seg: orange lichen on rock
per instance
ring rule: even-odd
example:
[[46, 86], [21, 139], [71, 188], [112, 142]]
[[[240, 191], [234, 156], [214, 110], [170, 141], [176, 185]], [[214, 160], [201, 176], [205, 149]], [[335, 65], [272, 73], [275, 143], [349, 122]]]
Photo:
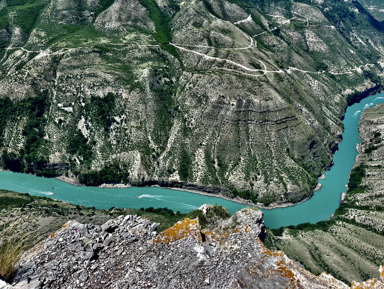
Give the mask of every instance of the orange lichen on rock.
[[380, 275], [380, 279], [382, 280], [379, 280], [375, 278], [362, 282], [352, 282], [352, 284], [351, 289], [383, 289], [384, 287], [384, 277], [383, 266], [380, 266], [380, 271], [379, 269]]
[[286, 287], [287, 289], [290, 288], [294, 289], [295, 288], [303, 288], [300, 283], [300, 280], [299, 280], [295, 278], [295, 274], [289, 269], [286, 263], [282, 260], [280, 260], [277, 264], [277, 270], [280, 274], [281, 276], [289, 279], [289, 283], [287, 287]]
[[53, 233], [49, 236], [52, 238], [55, 237], [55, 233]]
[[370, 279], [370, 280], [359, 283], [355, 282], [352, 282], [352, 284], [351, 289], [369, 289], [384, 288], [381, 286], [382, 287], [377, 287], [377, 279]]
[[382, 266], [381, 265], [379, 270], [380, 274], [380, 279], [382, 280], [379, 280], [375, 278], [362, 282], [352, 282], [352, 284], [351, 289], [383, 289], [384, 287], [384, 267]]
[[275, 271], [283, 277], [287, 278], [289, 281], [289, 283], [286, 288], [288, 289], [303, 288], [301, 284], [300, 285], [300, 280], [296, 278], [294, 273], [290, 270], [284, 258], [284, 254], [282, 251], [278, 251], [272, 252], [267, 248], [265, 247], [261, 241], [260, 241], [262, 246], [261, 249], [263, 254], [262, 259], [262, 263], [264, 264], [268, 259], [268, 263], [271, 259], [275, 259], [275, 261], [274, 261], [277, 266], [277, 270]]
[[201, 232], [205, 237], [207, 242], [221, 242], [228, 238], [229, 234], [229, 232], [224, 232], [223, 234], [219, 234], [211, 231], [207, 229], [205, 229], [201, 230]]
[[65, 225], [62, 225], [61, 229], [62, 227], [62, 229], [67, 228], [67, 225], [63, 224]]
[[244, 233], [248, 233], [252, 230], [247, 224], [243, 224], [245, 225], [242, 225], [238, 227], [236, 227], [233, 231], [233, 233], [238, 233], [243, 231]]
[[382, 266], [381, 265], [379, 270], [380, 274], [380, 279], [382, 280], [379, 280], [375, 278], [362, 282], [352, 282], [352, 284], [351, 289], [383, 289], [384, 287], [384, 267]]
[[272, 256], [272, 252], [266, 247], [264, 246], [263, 242], [259, 239], [257, 239], [259, 242], [261, 246], [262, 256], [262, 258], [263, 260], [269, 256]]
[[200, 225], [198, 219], [191, 219], [187, 218], [178, 222], [172, 227], [162, 232], [154, 239], [154, 243], [161, 243], [168, 244], [187, 237], [192, 237], [202, 243], [202, 237], [200, 231]]
[[207, 229], [203, 229], [202, 231], [201, 229], [201, 233], [205, 235], [206, 239], [210, 241], [219, 241], [221, 240], [223, 235], [218, 234]]

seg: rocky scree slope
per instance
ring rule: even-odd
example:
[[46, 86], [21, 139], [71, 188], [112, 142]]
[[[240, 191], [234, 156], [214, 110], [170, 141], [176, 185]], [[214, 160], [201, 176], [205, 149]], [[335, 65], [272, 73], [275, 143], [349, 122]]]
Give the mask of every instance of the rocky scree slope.
[[279, 249], [284, 251], [288, 256], [302, 263], [311, 272], [318, 273], [325, 270], [340, 279], [350, 282], [354, 280], [363, 280], [374, 277], [378, 277], [377, 266], [384, 264], [384, 181], [383, 177], [384, 159], [384, 147], [383, 143], [384, 129], [384, 105], [380, 104], [372, 108], [364, 109], [359, 125], [359, 131], [362, 142], [358, 147], [359, 154], [350, 176], [348, 192], [344, 194], [342, 204], [330, 221], [321, 222], [317, 225], [304, 224], [298, 228], [292, 227], [280, 232], [274, 241], [274, 245]]
[[0, 136], [1, 166], [10, 170], [53, 176], [65, 174], [87, 185], [99, 185], [103, 183], [159, 184], [167, 186], [189, 184], [193, 187], [249, 199], [263, 204], [297, 202], [311, 195], [318, 175], [331, 164], [331, 154], [336, 149], [342, 129], [341, 118], [349, 96], [351, 101], [361, 91], [378, 88], [382, 75], [381, 59], [384, 49], [383, 26], [357, 1], [278, 1], [214, 0], [192, 1], [166, 0], [59, 0], [1, 0], [0, 5]]
[[[23, 256], [19, 270], [14, 281], [13, 288], [96, 288], [101, 286], [107, 288], [180, 288], [349, 288], [345, 284], [324, 273], [317, 277], [305, 270], [298, 264], [289, 259], [281, 252], [272, 252], [265, 248], [259, 237], [263, 237], [265, 231], [262, 219], [262, 212], [254, 209], [245, 209], [236, 213], [230, 219], [218, 221], [215, 227], [201, 230], [198, 219], [184, 219], [160, 234], [156, 233], [157, 224], [136, 216], [123, 216], [110, 220], [101, 226], [86, 225], [73, 221], [67, 223], [49, 238], [32, 249]], [[200, 209], [206, 214], [213, 207], [205, 206]]]

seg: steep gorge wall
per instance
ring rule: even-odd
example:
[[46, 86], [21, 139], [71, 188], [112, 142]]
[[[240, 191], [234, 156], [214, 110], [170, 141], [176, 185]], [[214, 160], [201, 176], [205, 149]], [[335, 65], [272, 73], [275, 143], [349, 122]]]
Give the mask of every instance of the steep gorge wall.
[[[381, 30], [370, 22], [369, 14], [354, 3], [325, 1], [309, 4], [287, 1], [264, 1], [260, 3], [213, 1], [180, 2], [176, 1], [72, 1], [25, 0], [17, 2], [0, 2], [1, 69], [0, 74], [1, 115], [0, 124], [3, 167], [53, 176], [67, 170], [67, 174], [87, 184], [126, 182], [138, 185], [154, 181], [171, 185], [189, 183], [202, 187], [219, 188], [229, 195], [237, 195], [267, 204], [299, 201], [311, 194], [318, 174], [331, 163], [331, 153], [335, 150], [342, 128], [341, 119], [348, 94], [375, 86], [381, 76], [380, 56], [384, 50]], [[46, 164], [59, 164], [60, 172], [50, 169]]]
[[316, 225], [305, 224], [298, 228], [287, 228], [273, 241], [277, 248], [284, 251], [288, 256], [302, 263], [307, 269], [316, 274], [320, 273], [325, 270], [337, 278], [349, 282], [353, 280], [362, 280], [380, 276], [376, 268], [384, 263], [384, 183], [383, 179], [384, 155], [383, 137], [384, 133], [384, 104], [379, 104], [374, 107], [365, 109], [362, 114], [359, 126], [360, 135], [362, 142], [358, 147], [359, 154], [350, 176], [348, 191], [344, 196], [340, 207], [329, 221], [323, 221]]

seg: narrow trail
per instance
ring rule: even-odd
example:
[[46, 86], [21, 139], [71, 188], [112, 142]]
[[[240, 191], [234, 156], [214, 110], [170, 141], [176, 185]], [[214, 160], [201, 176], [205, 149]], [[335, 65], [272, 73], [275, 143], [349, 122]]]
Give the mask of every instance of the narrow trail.
[[245, 19], [241, 20], [234, 23], [236, 25], [243, 23], [250, 22], [252, 22], [252, 16], [250, 15]]
[[[253, 39], [264, 34], [271, 33], [279, 28], [274, 27], [273, 29], [264, 31], [253, 36], [249, 35], [239, 28], [239, 30], [249, 41], [249, 45], [242, 47], [214, 47], [206, 45], [191, 45], [175, 43], [169, 43], [169, 44], [182, 51], [196, 55], [202, 58], [206, 61], [213, 61], [227, 64], [238, 69], [236, 69], [229, 67], [214, 67], [213, 69], [226, 71], [254, 77], [259, 77], [274, 73], [279, 74], [290, 74], [296, 72], [307, 74], [316, 74], [318, 75], [328, 73], [335, 75], [341, 75], [352, 74], [357, 71], [360, 71], [365, 68], [374, 66], [375, 64], [368, 63], [370, 64], [361, 65], [345, 71], [315, 71], [305, 70], [295, 67], [290, 67], [283, 69], [268, 69], [266, 63], [260, 59], [254, 58], [255, 60], [259, 62], [263, 68], [252, 68], [238, 62], [225, 58], [221, 58], [208, 55], [205, 53], [190, 49], [192, 48], [203, 49], [236, 51], [243, 50], [251, 50], [257, 47], [257, 42]], [[0, 61], [0, 63], [6, 61], [9, 56], [9, 50], [21, 50], [28, 54], [33, 53], [39, 53], [33, 58], [37, 59], [53, 55], [60, 55], [85, 48], [80, 47], [76, 48], [63, 48], [53, 52], [50, 47], [45, 49], [35, 50], [29, 50], [22, 47], [5, 47], [6, 52]], [[131, 44], [123, 43], [121, 44], [112, 44], [110, 45], [145, 47], [159, 47], [158, 44], [147, 45], [141, 44]], [[250, 14], [247, 18], [233, 23], [236, 25], [252, 21], [252, 17]], [[276, 15], [268, 15], [274, 17], [284, 18], [284, 17]]]
[[[200, 56], [204, 58], [204, 59], [217, 61], [219, 62], [223, 62], [232, 65], [236, 66], [248, 72], [260, 72], [264, 73], [271, 72], [271, 71], [263, 69], [256, 69], [250, 68], [246, 66], [231, 60], [223, 58], [221, 58], [210, 56], [200, 52], [188, 49], [184, 47], [182, 47], [173, 43], [170, 43], [170, 45], [172, 45], [180, 50], [195, 54]], [[264, 65], [265, 67], [265, 65], [262, 61], [258, 60]], [[274, 71], [272, 72], [276, 72], [280, 73], [280, 71]]]
[[[331, 71], [315, 71], [305, 70], [295, 67], [288, 67], [287, 69], [271, 70], [267, 69], [267, 65], [263, 61], [259, 59], [254, 58], [261, 63], [264, 68], [262, 69], [256, 69], [250, 68], [242, 64], [229, 59], [210, 56], [206, 54], [189, 48], [200, 48], [221, 50], [246, 50], [250, 49], [257, 48], [257, 42], [253, 39], [264, 34], [273, 32], [279, 28], [275, 27], [273, 29], [261, 32], [261, 33], [251, 36], [244, 32], [245, 31], [240, 30], [244, 35], [244, 36], [250, 40], [250, 45], [243, 47], [226, 47], [215, 47], [204, 45], [185, 45], [181, 44], [169, 43], [180, 50], [197, 55], [204, 58], [205, 60], [223, 62], [237, 67], [244, 71], [235, 70], [231, 68], [215, 67], [215, 69], [222, 70], [239, 73], [243, 75], [258, 77], [265, 75], [268, 73], [285, 73], [290, 74], [294, 72], [300, 72], [306, 74], [315, 74], [319, 75], [327, 73], [334, 75], [341, 75], [352, 74], [355, 72], [365, 68], [374, 66], [376, 64], [370, 63], [358, 66], [348, 70], [339, 72]], [[251, 14], [245, 19], [241, 20], [234, 23], [236, 25], [247, 22], [252, 21]], [[284, 17], [276, 15], [268, 15], [272, 17], [284, 18]], [[307, 23], [310, 21], [304, 17]], [[329, 27], [335, 30], [335, 27], [331, 26]], [[293, 17], [292, 19], [297, 17]]]
[[[290, 74], [294, 72], [300, 72], [306, 74], [314, 74], [321, 75], [319, 74], [329, 73], [335, 75], [341, 75], [352, 74], [355, 72], [365, 68], [374, 66], [375, 64], [371, 63], [365, 64], [342, 72], [324, 71], [313, 71], [305, 70], [295, 67], [289, 67], [286, 69], [272, 70], [268, 70], [266, 65], [261, 59], [255, 59], [263, 65], [264, 69], [256, 69], [250, 68], [244, 65], [229, 59], [210, 56], [201, 52], [200, 52], [186, 48], [183, 46], [172, 43], [169, 43], [180, 50], [200, 56], [207, 60], [222, 62], [235, 66], [247, 72], [239, 71], [234, 69], [228, 68], [217, 67], [214, 69], [224, 70], [232, 72], [236, 72], [244, 75], [258, 77], [262, 76], [268, 73], [280, 73], [278, 74], [285, 73]], [[197, 47], [195, 46], [189, 45], [186, 47]], [[260, 74], [251, 74], [254, 73], [262, 73]], [[208, 48], [213, 48], [212, 46]]]

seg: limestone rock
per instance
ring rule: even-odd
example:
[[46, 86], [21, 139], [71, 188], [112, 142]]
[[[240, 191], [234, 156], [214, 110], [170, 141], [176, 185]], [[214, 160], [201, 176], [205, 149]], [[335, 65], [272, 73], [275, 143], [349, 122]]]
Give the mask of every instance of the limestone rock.
[[[307, 271], [299, 264], [291, 260], [281, 251], [272, 252], [265, 247], [258, 237], [263, 230], [262, 212], [252, 209], [244, 209], [231, 218], [228, 223], [237, 223], [237, 227], [229, 228], [221, 235], [211, 232], [211, 238], [203, 238], [202, 235], [209, 235], [209, 230], [202, 233], [198, 219], [187, 219], [154, 237], [152, 233], [152, 225], [148, 220], [135, 216], [122, 216], [107, 222], [102, 227], [109, 228], [112, 223], [117, 228], [109, 234], [98, 226], [81, 224], [74, 221], [69, 222], [52, 236], [23, 256], [19, 270], [14, 281], [14, 288], [97, 288], [101, 286], [105, 288], [207, 288], [299, 288], [331, 288], [346, 289], [347, 285], [327, 274], [322, 274], [317, 277]], [[140, 235], [129, 229], [141, 226]], [[109, 244], [102, 243], [106, 234], [110, 240]]]

